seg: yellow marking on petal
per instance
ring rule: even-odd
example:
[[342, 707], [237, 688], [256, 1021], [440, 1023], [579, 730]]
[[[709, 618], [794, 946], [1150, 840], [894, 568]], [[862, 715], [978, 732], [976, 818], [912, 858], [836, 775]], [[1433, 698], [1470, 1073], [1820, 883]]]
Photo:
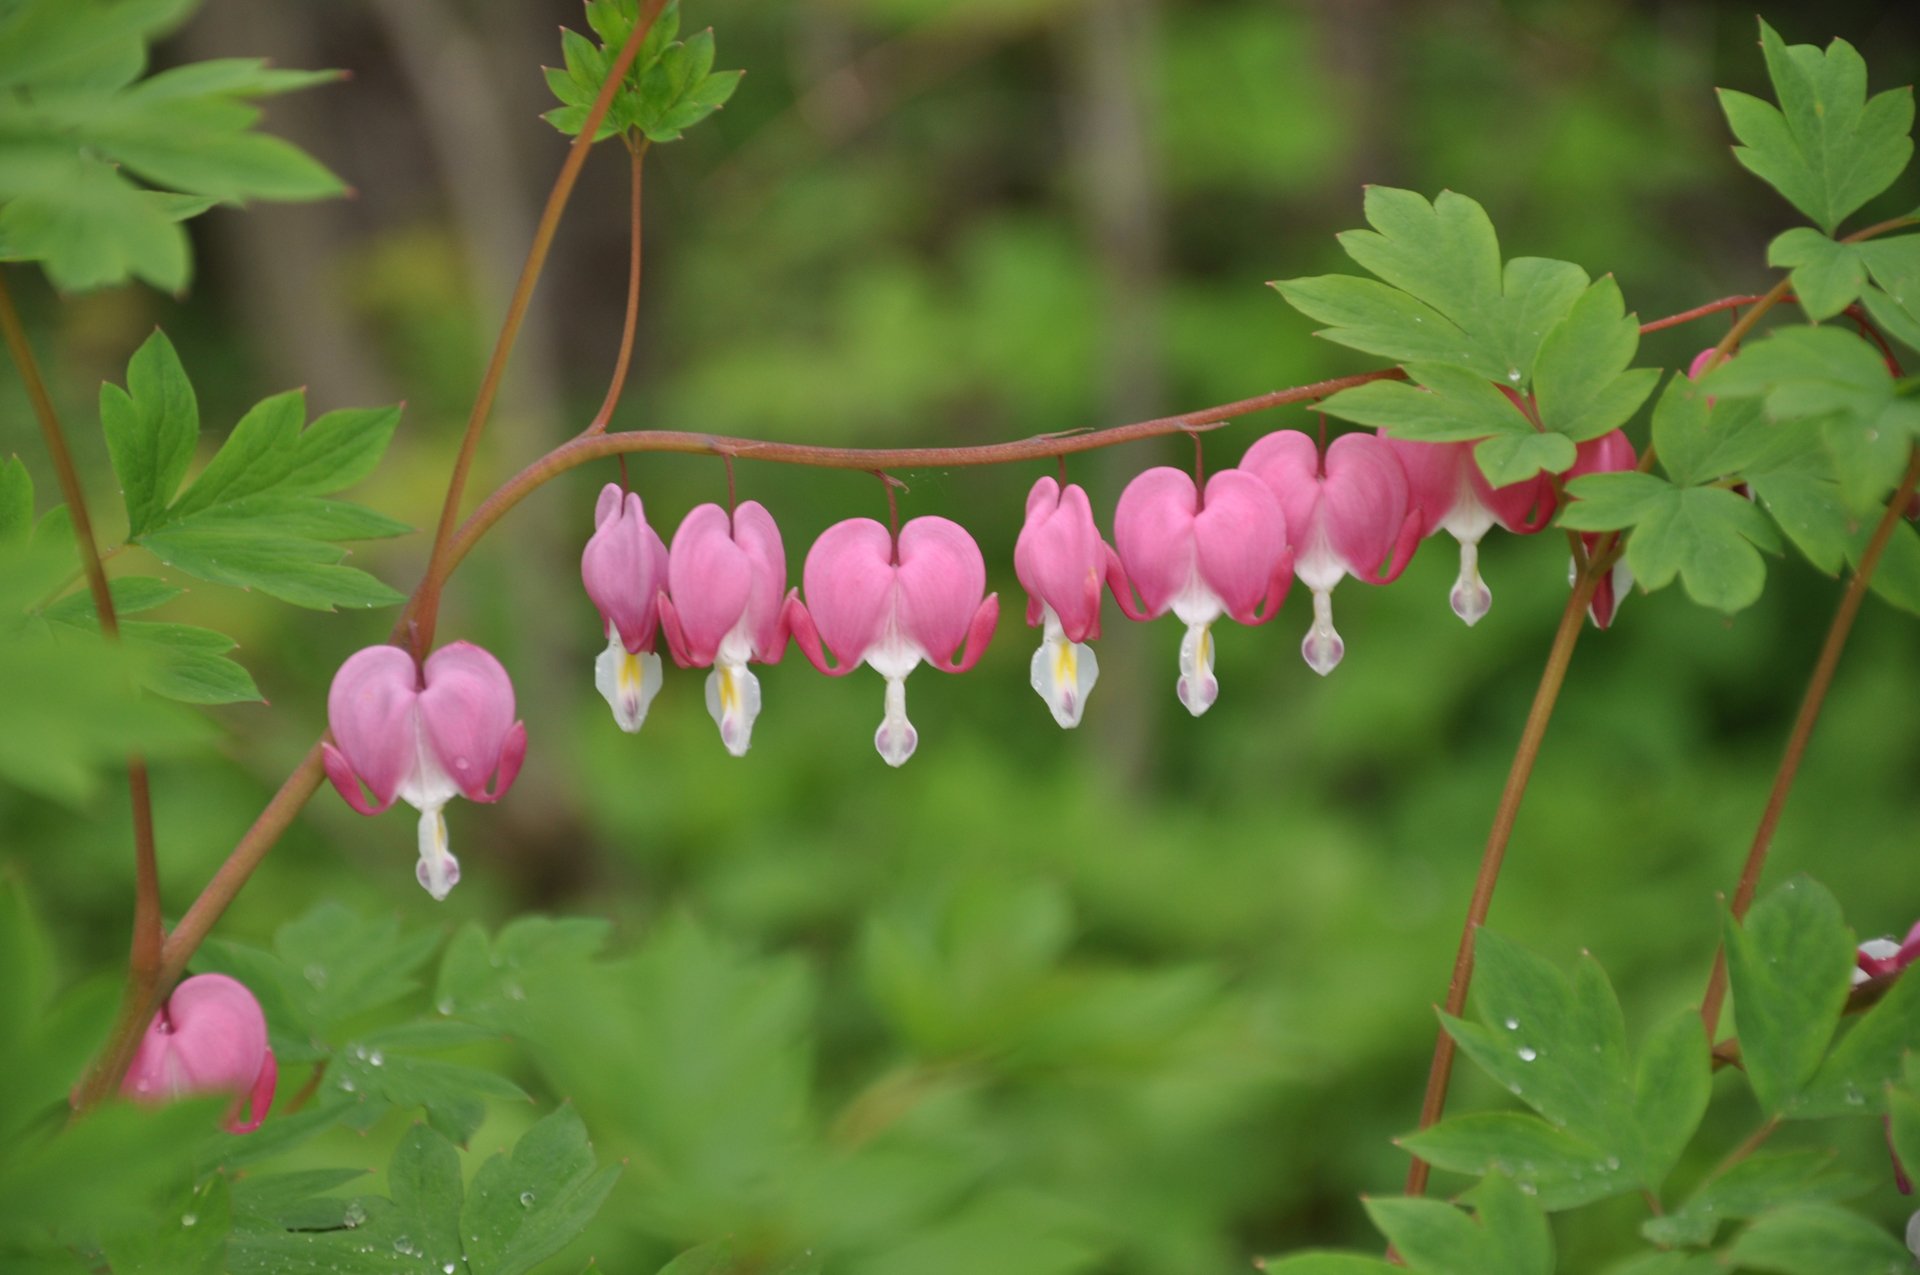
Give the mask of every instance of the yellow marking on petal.
[[740, 695], [732, 668], [721, 667], [720, 671], [719, 688], [719, 697], [723, 713], [729, 715], [736, 713], [740, 708]]
[[1196, 646], [1197, 666], [1204, 671], [1212, 662], [1210, 625], [1203, 625], [1200, 629], [1199, 639]]
[[616, 676], [618, 689], [622, 695], [637, 695], [643, 678], [643, 673], [638, 655], [623, 650], [618, 660]]
[[1058, 642], [1056, 646], [1055, 673], [1056, 681], [1063, 686], [1071, 687], [1077, 685], [1077, 659], [1074, 647], [1070, 642]]

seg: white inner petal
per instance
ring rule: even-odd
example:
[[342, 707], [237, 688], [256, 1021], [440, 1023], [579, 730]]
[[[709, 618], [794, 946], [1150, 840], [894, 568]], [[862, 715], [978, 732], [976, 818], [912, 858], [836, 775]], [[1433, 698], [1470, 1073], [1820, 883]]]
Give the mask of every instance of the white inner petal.
[[724, 643], [721, 659], [710, 673], [706, 683], [706, 701], [709, 714], [718, 726], [723, 743], [734, 757], [744, 756], [750, 747], [751, 731], [761, 707], [761, 691], [756, 676], [747, 669], [743, 660], [726, 660]]
[[448, 850], [448, 836], [442, 806], [435, 805], [422, 810], [419, 821], [418, 835], [420, 856], [417, 868], [417, 879], [435, 900], [444, 900], [460, 879], [459, 861]]
[[1483, 582], [1478, 567], [1478, 551], [1477, 540], [1460, 542], [1460, 571], [1450, 593], [1450, 603], [1455, 613], [1469, 626], [1476, 624], [1490, 609], [1492, 598], [1490, 588]]
[[595, 687], [609, 704], [619, 728], [629, 733], [637, 732], [643, 723], [651, 703], [663, 685], [663, 665], [657, 653], [646, 652], [633, 654], [627, 652], [616, 629], [606, 649], [595, 659]]
[[875, 735], [875, 748], [890, 766], [899, 767], [911, 756], [917, 747], [917, 733], [907, 717], [903, 676], [888, 676], [886, 681], [884, 718]]
[[1210, 622], [1190, 623], [1182, 640], [1179, 655], [1180, 676], [1177, 685], [1178, 697], [1192, 715], [1197, 717], [1206, 712], [1217, 697], [1218, 685], [1213, 673], [1215, 653], [1210, 631]]
[[1079, 724], [1087, 698], [1098, 676], [1098, 660], [1089, 645], [1069, 641], [1053, 609], [1044, 605], [1044, 637], [1030, 664], [1030, 681], [1033, 688], [1047, 704], [1056, 722], [1063, 728], [1072, 729]]
[[1314, 621], [1302, 643], [1303, 658], [1316, 673], [1326, 676], [1340, 663], [1344, 655], [1344, 643], [1333, 626], [1330, 590], [1315, 589], [1313, 593]]
[[428, 739], [423, 720], [416, 707], [411, 714], [411, 723], [414, 733], [415, 758], [413, 768], [397, 788], [398, 798], [422, 811], [437, 810], [461, 791], [442, 766]]

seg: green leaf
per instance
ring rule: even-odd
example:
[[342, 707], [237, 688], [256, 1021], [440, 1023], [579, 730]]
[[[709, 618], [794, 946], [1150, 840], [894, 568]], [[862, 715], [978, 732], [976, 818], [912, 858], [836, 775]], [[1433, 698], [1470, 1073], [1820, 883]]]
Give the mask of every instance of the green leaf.
[[1474, 448], [1474, 458], [1489, 484], [1496, 488], [1524, 481], [1542, 471], [1560, 473], [1571, 467], [1577, 459], [1577, 451], [1571, 440], [1560, 434], [1519, 433], [1500, 435], [1482, 440]]
[[1887, 334], [1916, 350], [1920, 350], [1920, 233], [1876, 239], [1858, 245], [1858, 251], [1879, 288], [1869, 287], [1863, 290], [1862, 298], [1870, 315]]
[[[0, 210], [0, 260], [41, 262], [54, 286], [68, 292], [84, 291], [137, 278], [170, 293], [185, 287], [191, 268], [188, 238], [177, 222], [193, 214], [160, 194], [140, 189], [105, 162], [77, 156], [63, 165], [59, 177], [17, 195]], [[6, 149], [0, 145], [0, 163], [6, 159]]]
[[1510, 1180], [1493, 1174], [1471, 1193], [1478, 1217], [1471, 1220], [1461, 1209], [1437, 1201], [1413, 1198], [1368, 1199], [1363, 1202], [1371, 1218], [1404, 1260], [1421, 1275], [1551, 1275], [1553, 1264], [1551, 1236], [1542, 1210]]
[[1633, 527], [1625, 555], [1637, 583], [1649, 593], [1664, 587], [1679, 576], [1693, 601], [1731, 613], [1753, 603], [1764, 587], [1765, 569], [1755, 546], [1777, 552], [1780, 543], [1770, 523], [1748, 502], [1726, 489], [1706, 487], [1682, 488], [1651, 475], [1629, 473], [1586, 475], [1567, 484], [1573, 500], [1561, 513], [1560, 525], [1571, 530], [1602, 531]]
[[1787, 1112], [1795, 1118], [1884, 1114], [1886, 1087], [1900, 1076], [1905, 1057], [1920, 1041], [1920, 979], [1901, 977], [1885, 995], [1847, 1030]]
[[123, 490], [131, 536], [138, 536], [167, 507], [192, 461], [200, 427], [196, 396], [172, 345], [164, 333], [156, 329], [129, 361], [126, 390], [103, 383], [99, 410], [113, 466]]
[[1768, 246], [1768, 265], [1792, 268], [1791, 281], [1796, 298], [1810, 321], [1818, 322], [1838, 314], [1859, 297], [1867, 276], [1865, 257], [1858, 246], [1839, 242], [1809, 227], [1796, 227], [1781, 234]]
[[35, 518], [33, 481], [23, 462], [16, 456], [0, 462], [0, 546], [22, 543], [31, 535]]
[[1616, 1158], [1534, 1116], [1507, 1111], [1452, 1116], [1426, 1130], [1399, 1139], [1403, 1147], [1436, 1167], [1479, 1177], [1497, 1171], [1536, 1195], [1543, 1210], [1556, 1211], [1578, 1207], [1636, 1188], [1635, 1180]]
[[1590, 285], [1541, 343], [1533, 374], [1533, 386], [1542, 427], [1578, 442], [1599, 437], [1626, 423], [1648, 397], [1660, 375], [1656, 369], [1627, 370], [1640, 342], [1637, 318], [1626, 313], [1617, 282], [1608, 274]]
[[1652, 421], [1652, 436], [1662, 467], [1677, 485], [1688, 486], [1706, 483], [1726, 476], [1748, 473], [1756, 467], [1802, 468], [1806, 453], [1818, 450], [1818, 442], [1803, 430], [1787, 430], [1766, 422], [1752, 399], [1715, 400], [1685, 376], [1672, 376], [1656, 404]]
[[1604, 975], [1590, 957], [1583, 959], [1572, 980], [1549, 963], [1488, 929], [1476, 932], [1474, 998], [1480, 1024], [1442, 1016], [1445, 1027], [1477, 1066], [1557, 1127], [1635, 1169], [1644, 1157], [1635, 1131], [1633, 1082], [1618, 1005]]
[[326, 611], [339, 607], [371, 607], [392, 605], [404, 600], [402, 595], [366, 573], [337, 563], [344, 552], [322, 542], [297, 537], [255, 535], [240, 527], [228, 529], [210, 525], [171, 527], [144, 537], [143, 544], [169, 565], [210, 582], [260, 590], [295, 605]]
[[[1879, 288], [1870, 285], [1862, 290], [1861, 299], [1871, 319], [1886, 335], [1914, 350], [1920, 351], [1920, 309], [1915, 308], [1920, 302], [1903, 303]], [[1920, 297], [1920, 292], [1906, 295]]]
[[1747, 481], [1755, 497], [1812, 564], [1828, 575], [1837, 575], [1846, 557], [1849, 544], [1848, 529], [1852, 524], [1836, 482], [1828, 476], [1783, 469], [1773, 473], [1751, 475]]
[[279, 485], [291, 475], [304, 413], [304, 391], [293, 390], [264, 399], [245, 414], [210, 463], [156, 524], [161, 527], [177, 524], [202, 511]]
[[680, 1254], [661, 1269], [658, 1275], [731, 1275], [736, 1269], [734, 1246], [729, 1239], [721, 1239], [703, 1244]]
[[[1378, 1258], [1346, 1253], [1321, 1251], [1299, 1253], [1257, 1261], [1254, 1266], [1268, 1275], [1391, 1275], [1403, 1269]], [[675, 1270], [671, 1275], [683, 1275]]]
[[1374, 381], [1340, 391], [1323, 402], [1323, 410], [1342, 419], [1390, 430], [1395, 437], [1418, 441], [1470, 441], [1494, 435], [1535, 435], [1531, 422], [1492, 383], [1476, 373], [1439, 364], [1409, 364], [1405, 370], [1417, 385], [1388, 380]]
[[1760, 41], [1780, 108], [1741, 93], [1720, 89], [1722, 107], [1739, 142], [1734, 154], [1741, 164], [1770, 184], [1830, 235], [1847, 216], [1893, 183], [1912, 155], [1913, 103], [1911, 89], [1890, 90], [1868, 99], [1866, 64], [1845, 40], [1834, 39], [1824, 54], [1812, 45], [1785, 46], [1776, 32], [1762, 20]]
[[1847, 996], [1855, 948], [1834, 897], [1813, 880], [1800, 875], [1779, 886], [1752, 909], [1743, 926], [1726, 916], [1724, 938], [1744, 1069], [1762, 1109], [1771, 1115], [1786, 1114], [1821, 1064]]
[[1912, 1269], [1912, 1258], [1903, 1244], [1874, 1224], [1850, 1212], [1827, 1204], [1792, 1204], [1758, 1218], [1737, 1240], [1727, 1255], [1734, 1265], [1780, 1275], [1904, 1275]]
[[[128, 576], [109, 581], [109, 591], [116, 615], [125, 616], [152, 610], [178, 597], [182, 590], [153, 577]], [[91, 594], [79, 590], [46, 607], [44, 614], [49, 621], [82, 627], [91, 627], [98, 624]]]
[[[1590, 280], [1572, 263], [1518, 257], [1501, 268], [1497, 238], [1482, 206], [1465, 196], [1446, 191], [1430, 203], [1416, 192], [1369, 186], [1364, 211], [1372, 230], [1343, 233], [1339, 241], [1357, 263], [1404, 295], [1396, 298], [1378, 291], [1331, 285], [1327, 279], [1286, 281], [1275, 285], [1291, 304], [1335, 327], [1321, 334], [1340, 343], [1405, 362], [1435, 360], [1518, 389], [1529, 379], [1543, 336], [1566, 315]], [[1326, 310], [1330, 290], [1335, 309]]]
[[1787, 1203], [1839, 1201], [1863, 1194], [1872, 1184], [1854, 1175], [1831, 1173], [1836, 1153], [1819, 1149], [1757, 1154], [1740, 1161], [1718, 1177], [1709, 1179], [1679, 1208], [1663, 1217], [1655, 1217], [1642, 1224], [1642, 1234], [1655, 1243], [1700, 1246], [1711, 1244], [1722, 1220], [1750, 1218]]
[[[1909, 523], [1903, 522], [1896, 525], [1884, 551], [1871, 583], [1872, 589], [1886, 601], [1911, 613], [1920, 614], [1920, 533]], [[1847, 549], [1847, 560], [1857, 566], [1873, 533], [1872, 527], [1862, 526]]]
[[1604, 1275], [1723, 1275], [1724, 1269], [1713, 1255], [1680, 1252], [1648, 1253], [1607, 1268]]
[[467, 1258], [475, 1275], [521, 1275], [559, 1252], [588, 1227], [620, 1175], [618, 1165], [598, 1169], [584, 1124], [571, 1107], [561, 1107], [527, 1130], [511, 1153], [493, 1155], [475, 1175], [461, 1220], [461, 1231], [468, 1236]]
[[1888, 1097], [1889, 1133], [1895, 1153], [1903, 1165], [1920, 1165], [1920, 1097], [1910, 1087], [1893, 1089]]
[[369, 409], [340, 409], [321, 415], [300, 434], [290, 471], [279, 485], [283, 490], [327, 494], [347, 488], [369, 476], [383, 457], [400, 419], [401, 404]]
[[519, 1031], [524, 1025], [530, 985], [539, 988], [580, 982], [596, 964], [611, 929], [607, 922], [596, 919], [523, 916], [507, 923], [490, 945], [478, 924], [468, 924], [453, 937], [443, 958], [435, 996], [439, 1012], [505, 1031]]
[[334, 1056], [327, 1083], [342, 1096], [350, 1109], [342, 1116], [351, 1127], [367, 1128], [391, 1109], [422, 1109], [430, 1126], [447, 1138], [464, 1145], [480, 1127], [486, 1116], [486, 1100], [528, 1102], [528, 1095], [511, 1081], [484, 1069], [372, 1047], [363, 1043], [342, 1047]]
[[1696, 1009], [1681, 1010], [1648, 1035], [1639, 1057], [1635, 1081], [1634, 1112], [1646, 1158], [1639, 1170], [1643, 1184], [1656, 1191], [1679, 1160], [1706, 1112], [1711, 1090], [1711, 1050]]

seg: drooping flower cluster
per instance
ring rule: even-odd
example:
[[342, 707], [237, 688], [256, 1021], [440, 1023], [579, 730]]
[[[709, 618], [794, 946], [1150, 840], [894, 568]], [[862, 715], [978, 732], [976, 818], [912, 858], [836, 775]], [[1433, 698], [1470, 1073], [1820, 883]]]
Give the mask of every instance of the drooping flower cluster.
[[225, 1092], [234, 1096], [225, 1121], [230, 1132], [249, 1133], [260, 1126], [270, 1108], [277, 1083], [277, 1063], [268, 1042], [267, 1021], [256, 999], [243, 984], [224, 974], [204, 974], [185, 979], [155, 1014], [136, 1051], [122, 1084], [122, 1093], [138, 1101], [162, 1103], [188, 1094]]
[[[1482, 476], [1470, 443], [1424, 443], [1359, 431], [1323, 443], [1286, 429], [1257, 440], [1238, 465], [1205, 478], [1169, 467], [1150, 468], [1128, 483], [1116, 505], [1109, 542], [1082, 487], [1043, 476], [1031, 487], [1012, 562], [1041, 642], [1029, 661], [1030, 684], [1063, 729], [1080, 724], [1100, 671], [1094, 649], [1106, 593], [1136, 622], [1172, 613], [1184, 626], [1174, 691], [1191, 715], [1203, 715], [1218, 698], [1214, 626], [1224, 617], [1254, 627], [1275, 618], [1295, 577], [1313, 594], [1313, 614], [1300, 648], [1310, 668], [1325, 676], [1343, 660], [1346, 644], [1333, 625], [1332, 592], [1348, 576], [1376, 586], [1399, 578], [1423, 537], [1444, 529], [1460, 543], [1461, 566], [1450, 601], [1468, 625], [1485, 616], [1492, 597], [1478, 570], [1478, 544], [1495, 524], [1526, 534], [1545, 528], [1556, 508], [1556, 486], [1548, 474], [1496, 489]], [[906, 713], [906, 677], [923, 662], [950, 674], [971, 670], [989, 645], [1000, 611], [979, 546], [963, 527], [941, 516], [914, 517], [896, 531], [869, 518], [849, 518], [824, 530], [805, 555], [801, 588], [789, 591], [784, 543], [772, 515], [758, 503], [696, 506], [667, 541], [650, 525], [640, 496], [610, 483], [600, 493], [580, 572], [607, 644], [595, 660], [595, 684], [622, 730], [638, 731], [663, 684], [660, 637], [680, 668], [707, 668], [706, 705], [728, 753], [746, 755], [763, 698], [752, 664], [779, 664], [791, 639], [818, 670], [836, 678], [868, 665], [886, 684], [874, 748], [893, 767], [913, 756], [920, 735]], [[343, 664], [330, 693], [326, 773], [355, 810], [375, 815], [400, 798], [420, 811], [418, 879], [438, 899], [460, 879], [442, 811], [455, 795], [495, 802], [513, 782], [527, 745], [506, 671], [484, 650], [456, 641], [420, 663], [399, 646], [368, 647]], [[1617, 432], [1581, 445], [1574, 475], [1632, 467], [1633, 447]], [[1596, 624], [1607, 626], [1630, 579], [1618, 565], [1590, 604]]]

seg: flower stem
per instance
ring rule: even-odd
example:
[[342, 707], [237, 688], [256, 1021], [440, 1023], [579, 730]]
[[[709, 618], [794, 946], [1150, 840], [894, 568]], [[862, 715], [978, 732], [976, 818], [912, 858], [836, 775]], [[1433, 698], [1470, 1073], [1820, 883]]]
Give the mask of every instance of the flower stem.
[[629, 368], [636, 333], [642, 273], [642, 177], [643, 161], [651, 142], [643, 137], [637, 143], [628, 136], [626, 143], [630, 153], [630, 256], [627, 299], [623, 328], [615, 365], [603, 404], [585, 431], [588, 436], [605, 433], [620, 397]]
[[[1487, 916], [1508, 843], [1550, 719], [1584, 623], [1588, 607], [1607, 568], [1592, 562], [1577, 578], [1562, 615], [1499, 802], [1477, 874], [1448, 987], [1445, 1008], [1447, 1015], [1458, 1016], [1464, 1007], [1473, 971], [1475, 937]], [[1444, 1111], [1455, 1052], [1454, 1040], [1443, 1027], [1438, 1032], [1419, 1124], [1422, 1131], [1437, 1122]], [[1431, 1167], [1417, 1156], [1410, 1167], [1405, 1194], [1417, 1196], [1425, 1192]]]
[[[124, 1044], [124, 1056], [104, 1056], [82, 1088], [96, 1099], [121, 1078], [149, 1014], [159, 980], [163, 932], [149, 775], [143, 758], [133, 753], [126, 761], [135, 853], [135, 895], [127, 988], [123, 1000], [123, 1017], [132, 1017], [136, 1030]], [[117, 617], [83, 490], [57, 413], [5, 281], [0, 274], [0, 329], [26, 388], [72, 519], [75, 541], [103, 635], [112, 642], [120, 639]]]
[[473, 458], [499, 388], [499, 384], [564, 211], [603, 119], [666, 0], [649, 0], [608, 71], [607, 77], [569, 151], [547, 200], [476, 397], [449, 480], [428, 565], [414, 604], [406, 615], [416, 658], [423, 658], [432, 645], [441, 592], [447, 570], [447, 556]]
[[[1886, 508], [1844, 592], [1811, 675], [1740, 876], [1731, 905], [1735, 920], [1743, 918], [1753, 901], [1777, 827], [1852, 628], [1882, 556], [1920, 482], [1920, 447], [1916, 447], [1903, 479]], [[1718, 951], [1700, 1012], [1710, 1040], [1717, 1029], [1727, 987], [1725, 949]]]

